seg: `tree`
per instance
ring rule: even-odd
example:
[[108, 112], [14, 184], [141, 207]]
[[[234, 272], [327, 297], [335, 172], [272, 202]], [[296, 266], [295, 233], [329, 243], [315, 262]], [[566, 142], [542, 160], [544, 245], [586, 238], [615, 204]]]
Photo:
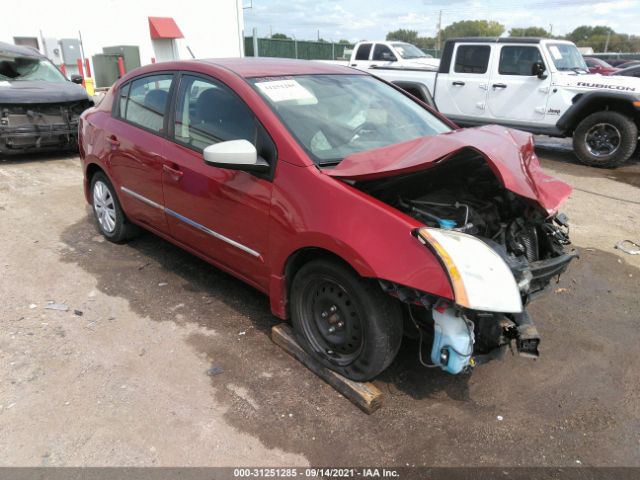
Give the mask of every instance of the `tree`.
[[292, 39], [286, 35], [282, 33], [276, 33], [270, 36], [273, 39], [282, 39], [287, 40]]
[[466, 20], [452, 23], [442, 30], [442, 39], [460, 37], [499, 37], [505, 30], [504, 26], [496, 21], [480, 20]]
[[512, 28], [509, 32], [509, 37], [537, 37], [548, 38], [552, 35], [542, 27], [527, 27], [525, 28]]
[[418, 43], [418, 32], [414, 30], [402, 29], [398, 29], [398, 30], [390, 32], [386, 35], [386, 40], [391, 41], [391, 40], [407, 42], [408, 43], [414, 44]]
[[337, 42], [340, 44], [351, 44], [351, 42], [349, 40], [345, 39], [341, 39]]
[[585, 42], [589, 42], [592, 38], [598, 36], [602, 36], [606, 37], [607, 35], [616, 33], [609, 27], [605, 26], [590, 26], [584, 25], [576, 28], [570, 33], [566, 35], [566, 39], [578, 44]]

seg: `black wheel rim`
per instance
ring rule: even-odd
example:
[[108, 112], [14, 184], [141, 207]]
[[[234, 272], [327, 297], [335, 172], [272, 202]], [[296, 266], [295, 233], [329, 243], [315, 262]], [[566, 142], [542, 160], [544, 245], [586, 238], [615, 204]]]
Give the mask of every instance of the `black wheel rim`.
[[305, 336], [315, 351], [329, 361], [337, 365], [345, 366], [353, 362], [361, 352], [363, 344], [364, 334], [361, 312], [353, 298], [344, 287], [332, 279], [326, 278], [319, 278], [310, 282], [306, 287], [303, 294], [303, 310], [301, 320]]
[[621, 140], [621, 133], [614, 125], [607, 123], [598, 123], [589, 129], [586, 135], [586, 147], [590, 154], [596, 157], [606, 157], [616, 152], [620, 146]]

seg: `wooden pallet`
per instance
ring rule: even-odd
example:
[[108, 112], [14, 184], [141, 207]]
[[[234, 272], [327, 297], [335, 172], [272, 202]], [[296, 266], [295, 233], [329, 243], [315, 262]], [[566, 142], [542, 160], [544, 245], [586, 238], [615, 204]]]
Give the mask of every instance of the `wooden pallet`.
[[383, 398], [383, 394], [376, 386], [369, 382], [359, 382], [353, 381], [327, 368], [312, 357], [300, 346], [296, 340], [290, 325], [282, 323], [272, 327], [271, 335], [272, 341], [281, 347], [289, 354], [298, 360], [305, 366], [333, 387], [340, 393], [366, 413], [370, 414], [377, 410], [382, 404]]

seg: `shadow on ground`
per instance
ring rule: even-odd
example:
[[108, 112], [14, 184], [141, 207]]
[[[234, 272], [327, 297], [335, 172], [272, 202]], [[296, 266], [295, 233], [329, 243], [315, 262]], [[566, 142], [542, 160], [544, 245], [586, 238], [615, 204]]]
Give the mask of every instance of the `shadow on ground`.
[[585, 178], [607, 178], [621, 183], [625, 183], [636, 187], [640, 187], [640, 148], [631, 158], [631, 159], [621, 166], [613, 169], [601, 169], [584, 165], [579, 162], [570, 146], [565, 144], [557, 144], [551, 141], [540, 140], [536, 139], [536, 150], [539, 156], [542, 158], [545, 165], [551, 165], [555, 168], [566, 173]]
[[[225, 418], [239, 430], [259, 438], [265, 445], [303, 454], [315, 465], [575, 465], [576, 458], [586, 465], [639, 465], [637, 433], [640, 429], [640, 363], [637, 354], [637, 320], [640, 271], [618, 261], [615, 255], [591, 249], [582, 250], [582, 258], [548, 294], [530, 308], [543, 338], [539, 362], [508, 356], [505, 360], [481, 366], [470, 376], [455, 377], [418, 365], [416, 342], [405, 342], [397, 359], [376, 383], [388, 395], [384, 407], [373, 415], [366, 416], [270, 341], [267, 334], [276, 321], [270, 313], [266, 296], [149, 233], [123, 246], [101, 240], [88, 218], [67, 227], [61, 239], [69, 248], [61, 254], [64, 261], [74, 263], [96, 278], [98, 290], [127, 300], [134, 312], [153, 321], [192, 322], [217, 334], [194, 333], [186, 340], [198, 353], [205, 354], [213, 366], [222, 367], [223, 373], [210, 378], [217, 400], [229, 407]], [[184, 372], [195, 377], [206, 372]]]

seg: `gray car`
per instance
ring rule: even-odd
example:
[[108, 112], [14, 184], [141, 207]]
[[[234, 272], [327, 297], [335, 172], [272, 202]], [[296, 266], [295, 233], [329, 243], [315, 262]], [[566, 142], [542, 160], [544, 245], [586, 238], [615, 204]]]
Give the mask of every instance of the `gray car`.
[[49, 59], [33, 49], [0, 42], [0, 155], [40, 151], [77, 149], [77, 129], [79, 114], [94, 104], [80, 84], [83, 77], [74, 74], [70, 82]]

